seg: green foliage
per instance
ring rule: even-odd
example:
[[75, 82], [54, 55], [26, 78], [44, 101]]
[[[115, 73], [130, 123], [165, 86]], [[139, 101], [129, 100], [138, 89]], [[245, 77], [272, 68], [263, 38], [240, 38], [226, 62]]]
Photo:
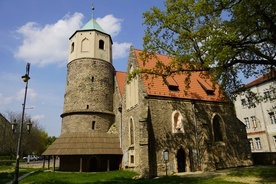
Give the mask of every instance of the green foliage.
[[10, 156], [0, 156], [0, 160], [9, 160], [10, 158]]
[[[45, 151], [48, 139], [48, 135], [44, 130], [39, 124], [37, 121], [32, 121], [32, 127], [30, 133], [27, 132], [26, 127], [27, 122], [32, 119], [29, 115], [25, 114], [23, 125], [23, 133], [21, 147], [21, 158], [26, 155], [33, 154], [39, 155], [43, 152]], [[16, 155], [17, 142], [19, 134], [18, 135], [19, 129], [19, 124], [16, 129], [14, 135], [10, 129], [11, 137], [8, 141], [9, 141], [9, 144], [7, 144], [6, 149], [7, 150], [6, 155], [11, 155], [14, 157], [15, 153]], [[13, 111], [8, 111], [7, 114], [7, 119], [11, 122], [17, 122], [18, 124], [22, 121], [22, 117], [21, 113], [11, 112]]]
[[4, 166], [3, 165], [7, 166], [11, 166], [14, 162], [15, 161], [7, 160], [0, 160], [0, 166]]
[[145, 63], [157, 53], [167, 55], [174, 58], [170, 66], [165, 66], [162, 61], [158, 61], [156, 66], [151, 70], [141, 70], [137, 73], [148, 73], [165, 77], [172, 74], [182, 72], [189, 73], [195, 71], [204, 71], [204, 75], [209, 76], [216, 82], [219, 82], [224, 91], [231, 93], [242, 86], [241, 76], [246, 78], [254, 76], [259, 76], [271, 70], [275, 69], [276, 64], [275, 60], [276, 40], [276, 1], [274, 0], [204, 0], [165, 0], [165, 11], [153, 6], [150, 11], [143, 13], [144, 23], [147, 26], [143, 40], [144, 53], [140, 56]]

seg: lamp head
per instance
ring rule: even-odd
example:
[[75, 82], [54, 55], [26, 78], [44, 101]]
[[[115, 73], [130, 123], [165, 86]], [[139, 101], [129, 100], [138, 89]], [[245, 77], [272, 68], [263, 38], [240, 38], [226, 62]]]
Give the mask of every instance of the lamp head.
[[28, 133], [30, 133], [32, 126], [31, 120], [29, 120], [27, 124], [27, 129]]
[[20, 78], [22, 78], [22, 79], [25, 83], [29, 81], [28, 80], [31, 78], [26, 74]]
[[16, 121], [16, 119], [13, 120], [15, 121], [11, 124], [12, 126], [12, 130], [14, 133], [18, 124]]

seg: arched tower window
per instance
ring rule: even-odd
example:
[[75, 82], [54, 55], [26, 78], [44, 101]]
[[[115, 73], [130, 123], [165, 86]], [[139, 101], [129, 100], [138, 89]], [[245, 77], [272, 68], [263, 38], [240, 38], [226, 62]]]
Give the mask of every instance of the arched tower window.
[[71, 54], [74, 50], [74, 41], [71, 45]]
[[172, 114], [172, 132], [175, 133], [184, 133], [183, 118], [183, 117], [179, 111], [174, 111]]
[[95, 129], [96, 122], [94, 121], [92, 121], [92, 130], [96, 130]]
[[81, 43], [81, 51], [84, 52], [88, 52], [89, 50], [89, 40], [86, 38], [84, 38]]
[[213, 124], [214, 140], [216, 142], [223, 141], [222, 125], [222, 122], [220, 122], [220, 118], [216, 115], [213, 120]]
[[129, 135], [130, 139], [130, 145], [133, 145], [134, 143], [134, 123], [132, 118], [131, 117], [129, 124], [129, 131], [130, 137]]
[[105, 50], [104, 49], [104, 41], [103, 40], [99, 40], [99, 49]]

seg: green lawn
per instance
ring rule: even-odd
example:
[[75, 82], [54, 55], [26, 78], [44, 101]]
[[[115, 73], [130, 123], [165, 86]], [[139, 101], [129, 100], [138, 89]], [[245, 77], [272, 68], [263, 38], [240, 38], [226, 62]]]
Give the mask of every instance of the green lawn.
[[[218, 171], [210, 173], [195, 174], [185, 175], [176, 175], [157, 178], [151, 179], [132, 179], [136, 175], [134, 172], [124, 171], [116, 171], [96, 173], [76, 173], [62, 172], [42, 171], [41, 169], [20, 181], [20, 184], [51, 184], [49, 183], [58, 184], [88, 184], [99, 183], [103, 184], [107, 183], [118, 184], [143, 184], [147, 183], [152, 184], [212, 184], [247, 183], [270, 183], [268, 184], [276, 183], [276, 167], [250, 167], [246, 168], [237, 168]], [[0, 183], [5, 183], [2, 173], [2, 169], [0, 167]]]
[[[0, 184], [4, 184], [8, 182], [13, 180], [14, 176], [14, 166], [0, 166]], [[20, 168], [19, 172], [19, 176], [23, 175], [24, 174], [29, 173], [33, 171], [39, 171], [39, 169], [31, 168]]]

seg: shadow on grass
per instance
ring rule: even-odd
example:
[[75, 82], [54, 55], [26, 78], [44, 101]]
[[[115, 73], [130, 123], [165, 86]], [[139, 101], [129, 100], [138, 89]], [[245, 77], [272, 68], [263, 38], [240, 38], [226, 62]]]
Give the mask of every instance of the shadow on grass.
[[[76, 184], [74, 183], [83, 184], [143, 184], [185, 184], [214, 184], [247, 183], [250, 181], [244, 180], [247, 177], [255, 177], [259, 183], [275, 183], [272, 181], [276, 181], [276, 167], [248, 167], [244, 168], [236, 168], [224, 170], [217, 171], [212, 173], [205, 173], [189, 175], [179, 175], [167, 176], [158, 178], [146, 179], [132, 179], [137, 175], [133, 172], [127, 171], [114, 171], [98, 173], [79, 173], [42, 171], [37, 172], [29, 176], [21, 181], [20, 184], [28, 183], [37, 184], [48, 184], [52, 183], [57, 184]], [[233, 180], [233, 178], [237, 178], [237, 180]]]
[[256, 166], [252, 167], [240, 168], [231, 169], [232, 171], [229, 175], [229, 176], [244, 177], [255, 177], [259, 178], [259, 180], [258, 182], [262, 183], [271, 182], [275, 182], [276, 184], [276, 166]]
[[[172, 176], [167, 176], [158, 178], [146, 179], [132, 179], [135, 174], [136, 173], [132, 173], [124, 171], [118, 174], [121, 175], [117, 177], [112, 174], [112, 172], [108, 173], [114, 176], [108, 176], [107, 174], [103, 175], [105, 177], [99, 177], [99, 174], [88, 174], [84, 173], [80, 174], [72, 173], [67, 173], [68, 175], [66, 178], [66, 173], [59, 173], [57, 178], [54, 175], [54, 173], [50, 173], [51, 177], [45, 176], [41, 177], [42, 174], [45, 175], [46, 173], [37, 173], [29, 177], [21, 183], [44, 184], [48, 184], [52, 183], [59, 184], [76, 184], [74, 183], [83, 184], [111, 184], [109, 183], [116, 184], [172, 184], [179, 184], [183, 183], [188, 184], [229, 184], [234, 182], [232, 182], [219, 180], [214, 178], [216, 176], [211, 176], [207, 178], [205, 177], [194, 177]], [[70, 176], [70, 179], [67, 177]]]

